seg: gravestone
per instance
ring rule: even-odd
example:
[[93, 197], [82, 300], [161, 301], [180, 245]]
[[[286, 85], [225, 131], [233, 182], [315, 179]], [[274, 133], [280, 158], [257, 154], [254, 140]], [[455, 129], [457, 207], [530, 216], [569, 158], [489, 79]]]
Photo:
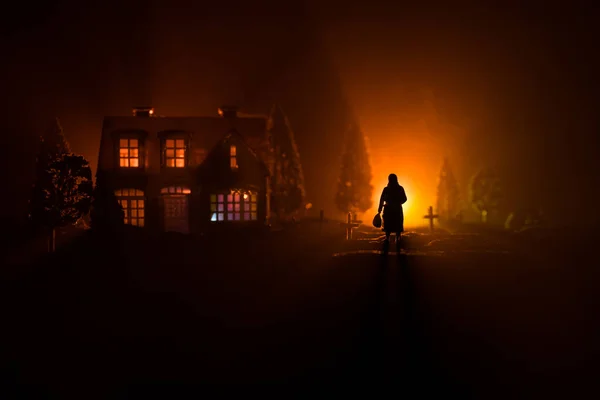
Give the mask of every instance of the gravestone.
[[361, 226], [360, 225], [362, 221], [358, 221], [355, 215], [353, 219], [352, 213], [348, 212], [347, 218], [346, 222], [341, 224], [343, 226], [346, 228], [346, 240], [351, 240], [353, 236], [353, 230], [359, 226]]
[[425, 219], [429, 219], [430, 231], [433, 232], [434, 230], [434, 219], [439, 218], [439, 216], [438, 215], [433, 213], [433, 208], [431, 205], [428, 210], [428, 214], [424, 216]]

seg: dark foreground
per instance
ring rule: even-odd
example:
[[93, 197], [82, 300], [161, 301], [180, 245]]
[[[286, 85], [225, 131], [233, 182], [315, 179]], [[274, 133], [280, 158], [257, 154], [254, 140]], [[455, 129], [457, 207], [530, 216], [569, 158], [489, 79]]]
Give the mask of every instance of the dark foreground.
[[477, 398], [571, 398], [598, 393], [596, 385], [599, 369], [598, 273], [584, 248], [552, 249], [548, 252], [498, 252], [430, 253], [411, 250], [385, 257], [375, 252], [351, 252], [332, 255], [347, 247], [371, 249], [374, 244], [344, 243], [336, 232], [311, 235], [298, 230], [264, 237], [230, 238], [226, 247], [216, 242], [195, 242], [174, 236], [159, 239], [133, 236], [109, 244], [91, 240], [87, 235], [49, 261], [7, 272], [2, 284], [2, 360], [3, 398], [12, 393], [26, 397], [36, 394], [90, 398], [122, 398], [152, 395], [169, 396], [206, 390], [201, 384], [237, 384], [264, 394], [261, 384], [274, 383], [288, 395], [355, 394], [358, 388], [388, 396], [443, 394]]

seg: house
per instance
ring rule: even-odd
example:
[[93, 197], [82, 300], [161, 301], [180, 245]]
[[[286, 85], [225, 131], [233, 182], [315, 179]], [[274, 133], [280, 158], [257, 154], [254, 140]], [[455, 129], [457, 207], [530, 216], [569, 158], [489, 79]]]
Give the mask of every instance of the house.
[[271, 175], [274, 164], [270, 142], [269, 118], [265, 116], [244, 116], [239, 114], [236, 107], [224, 106], [219, 109], [219, 117], [158, 117], [151, 107], [133, 109], [133, 116], [112, 116], [104, 117], [97, 172], [102, 174], [106, 183], [115, 193], [124, 210], [126, 223], [154, 230], [193, 233], [244, 226], [260, 226], [270, 223]]

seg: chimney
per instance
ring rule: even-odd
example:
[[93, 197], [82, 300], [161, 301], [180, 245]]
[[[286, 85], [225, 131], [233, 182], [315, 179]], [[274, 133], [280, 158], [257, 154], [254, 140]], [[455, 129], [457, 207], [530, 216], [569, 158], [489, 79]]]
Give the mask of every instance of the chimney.
[[221, 106], [218, 110], [219, 115], [225, 118], [235, 118], [237, 117], [238, 107], [236, 106], [229, 105], [227, 106]]
[[133, 116], [138, 117], [150, 117], [154, 115], [154, 108], [150, 107], [135, 107], [133, 110]]

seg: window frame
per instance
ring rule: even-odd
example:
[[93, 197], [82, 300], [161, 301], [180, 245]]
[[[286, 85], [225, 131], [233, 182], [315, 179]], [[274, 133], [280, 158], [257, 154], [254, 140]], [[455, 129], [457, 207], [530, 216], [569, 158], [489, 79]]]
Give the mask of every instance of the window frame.
[[[176, 170], [184, 169], [190, 166], [191, 148], [191, 143], [190, 136], [182, 132], [164, 132], [159, 134], [160, 140], [161, 169]], [[177, 154], [177, 150], [183, 150], [183, 156], [178, 158]], [[177, 166], [177, 160], [183, 160], [183, 166]], [[167, 153], [171, 148], [173, 151], [173, 156], [168, 156]], [[167, 147], [169, 141], [173, 141], [174, 147]], [[183, 141], [182, 147], [179, 147], [177, 141]], [[173, 160], [173, 166], [168, 165], [169, 160]]]
[[210, 223], [241, 223], [258, 222], [259, 206], [258, 192], [250, 190], [232, 191], [228, 193], [211, 193], [209, 197], [210, 207]]
[[[117, 162], [118, 168], [126, 170], [133, 170], [138, 169], [143, 167], [142, 146], [142, 141], [139, 137], [131, 135], [122, 135], [118, 137], [116, 145], [117, 149], [116, 154], [117, 158]], [[123, 149], [127, 149], [127, 153], [128, 153], [126, 157], [122, 157], [121, 153]], [[134, 160], [137, 159], [138, 166], [131, 166], [131, 160]], [[137, 150], [137, 158], [131, 155], [132, 150]], [[138, 146], [132, 146], [130, 141], [136, 141]], [[123, 147], [121, 143], [123, 141], [127, 141], [127, 146]], [[122, 165], [122, 160], [127, 160], [128, 165]]]
[[[113, 191], [119, 204], [123, 208], [124, 214], [124, 223], [126, 224], [143, 228], [145, 225], [145, 214], [147, 203], [145, 193], [143, 190], [132, 188], [120, 188]], [[124, 201], [127, 201], [127, 207], [122, 206]], [[136, 224], [132, 223], [134, 219], [138, 222]], [[132, 207], [134, 201], [136, 201], [135, 207]], [[133, 212], [135, 211], [136, 215], [137, 216], [133, 217]], [[142, 201], [142, 206], [140, 207], [139, 201]], [[124, 191], [127, 191], [127, 195], [124, 195]], [[140, 217], [140, 210], [142, 214]]]
[[239, 169], [238, 146], [235, 144], [229, 144], [229, 153], [230, 169], [233, 171], [238, 171]]
[[[146, 168], [145, 167], [146, 156], [145, 151], [147, 132], [142, 130], [116, 130], [111, 133], [111, 137], [113, 142], [114, 159], [113, 164], [115, 168], [121, 171], [134, 171]], [[121, 166], [121, 139], [132, 140], [138, 140], [138, 167], [133, 167]]]
[[191, 194], [191, 190], [189, 187], [185, 186], [178, 185], [174, 185], [172, 186], [168, 186], [162, 187], [160, 191], [161, 195], [189, 195]]

